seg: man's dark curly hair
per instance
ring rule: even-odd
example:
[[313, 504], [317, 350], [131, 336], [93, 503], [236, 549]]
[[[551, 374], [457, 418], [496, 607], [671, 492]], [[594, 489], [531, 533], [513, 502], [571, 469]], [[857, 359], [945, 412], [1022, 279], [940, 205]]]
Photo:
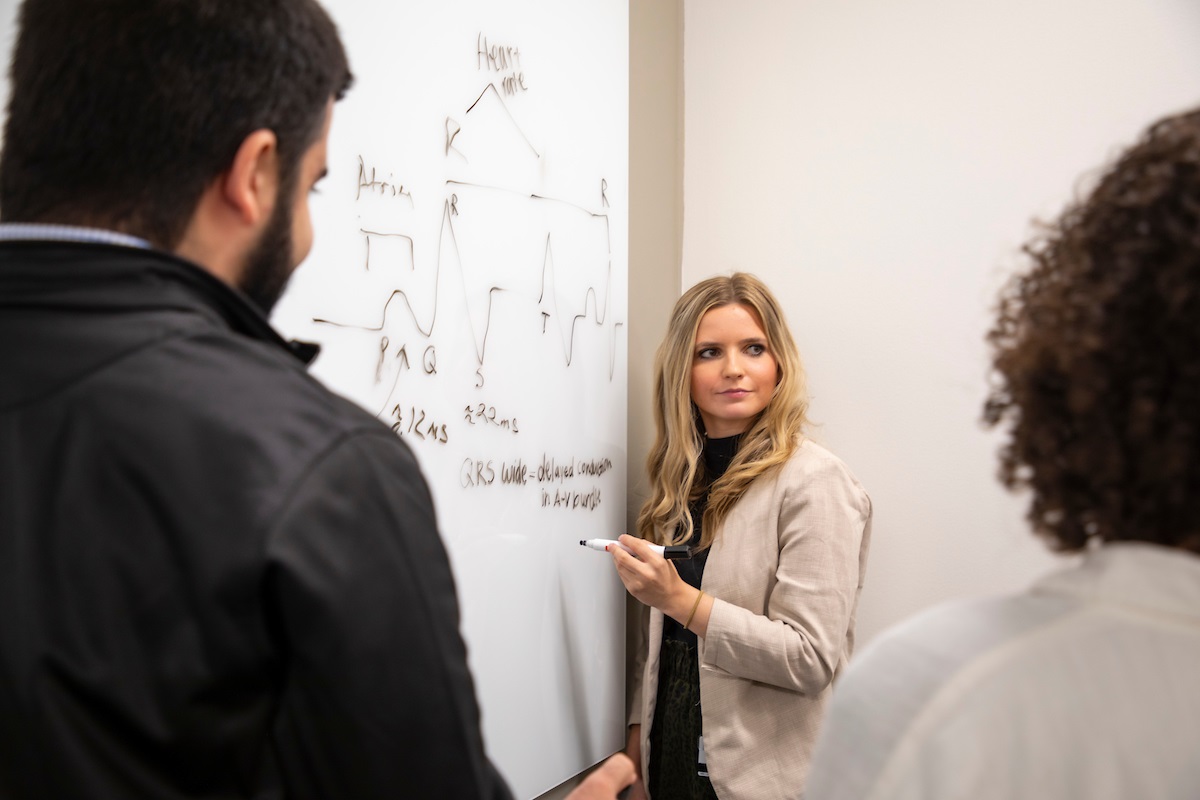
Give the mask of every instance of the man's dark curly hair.
[[1200, 109], [1157, 122], [1108, 169], [1088, 198], [1074, 204], [1023, 249], [1032, 262], [1031, 270], [1014, 278], [1001, 294], [997, 321], [988, 335], [999, 379], [986, 402], [984, 420], [991, 425], [1007, 423], [1011, 436], [1001, 453], [1000, 478], [1009, 489], [1033, 489], [1028, 518], [1057, 551], [1077, 551], [1096, 541], [1144, 541], [1200, 552]]

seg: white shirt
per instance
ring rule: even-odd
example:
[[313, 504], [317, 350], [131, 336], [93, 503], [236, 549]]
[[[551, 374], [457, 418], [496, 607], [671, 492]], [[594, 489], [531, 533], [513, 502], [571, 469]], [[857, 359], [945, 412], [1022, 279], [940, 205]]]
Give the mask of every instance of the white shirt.
[[814, 754], [806, 800], [866, 799], [919, 800], [1014, 798], [1200, 799], [1200, 556], [1149, 544], [1118, 542], [1087, 553], [1079, 565], [1047, 577], [1021, 596], [953, 603], [925, 613], [888, 631], [862, 653], [841, 678]]

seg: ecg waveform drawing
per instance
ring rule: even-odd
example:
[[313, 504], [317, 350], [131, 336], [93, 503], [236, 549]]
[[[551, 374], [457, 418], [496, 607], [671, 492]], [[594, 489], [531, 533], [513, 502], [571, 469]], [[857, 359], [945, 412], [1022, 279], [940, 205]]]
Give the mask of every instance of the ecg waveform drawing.
[[[454, 223], [452, 202], [448, 200], [443, 205], [441, 230], [434, 260], [432, 293], [426, 302], [417, 304], [429, 310], [419, 314], [408, 289], [392, 288], [375, 319], [354, 322], [317, 317], [312, 320], [317, 324], [375, 332], [384, 332], [389, 329], [390, 316], [402, 308], [424, 339], [433, 338], [447, 278], [462, 286], [461, 300], [470, 308], [472, 294], [484, 294], [483, 308], [467, 315], [478, 370], [485, 367], [492, 322], [492, 308], [497, 294], [510, 294], [520, 299], [522, 292], [513, 288], [494, 284], [473, 293], [468, 289]], [[536, 296], [525, 295], [524, 299], [538, 310], [543, 334], [548, 333], [552, 322], [558, 331], [564, 366], [570, 367], [573, 362], [578, 324], [588, 319], [599, 328], [610, 324], [608, 374], [610, 381], [615, 371], [618, 329], [625, 324], [612, 318], [613, 291], [611, 245], [607, 214], [591, 212], [573, 203], [530, 194], [528, 201], [561, 204], [589, 217], [604, 226], [605, 262], [602, 291], [603, 299], [595, 286], [588, 285], [574, 304], [562, 301], [557, 290], [553, 232], [545, 233]], [[403, 241], [407, 251], [408, 272], [418, 271], [416, 248], [412, 235], [364, 230], [360, 231], [367, 241], [366, 269], [370, 271], [375, 252], [370, 245], [372, 237], [386, 237]], [[455, 180], [456, 188], [506, 192], [495, 187], [475, 187]]]
[[[355, 199], [362, 263], [321, 312], [308, 317], [318, 330], [356, 332], [365, 338], [319, 336], [344, 365], [357, 364], [349, 374], [381, 416], [400, 397], [412, 397], [415, 384], [400, 383], [406, 373], [419, 380], [439, 376], [436, 386], [501, 387], [519, 378], [523, 385], [553, 385], [561, 390], [597, 379], [613, 384], [622, 348], [624, 272], [614, 273], [612, 210], [603, 167], [588, 175], [591, 150], [573, 151], [562, 139], [572, 131], [558, 124], [572, 117], [545, 119], [532, 128], [553, 131], [547, 143], [537, 144], [519, 120], [539, 108], [558, 114], [559, 106], [511, 107], [506, 95], [519, 106], [532, 98], [490, 80], [457, 112], [443, 117], [444, 139], [438, 146], [441, 165], [414, 174], [405, 168], [403, 154], [384, 165], [358, 152]], [[552, 377], [543, 369], [554, 364], [573, 373], [591, 363], [578, 378]], [[425, 383], [415, 396], [429, 398], [436, 384]]]

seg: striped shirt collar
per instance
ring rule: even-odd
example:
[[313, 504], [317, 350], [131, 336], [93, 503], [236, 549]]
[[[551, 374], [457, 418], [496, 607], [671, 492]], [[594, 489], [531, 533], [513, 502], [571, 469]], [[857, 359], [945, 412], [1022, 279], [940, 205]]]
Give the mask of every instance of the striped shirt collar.
[[114, 231], [69, 225], [38, 223], [0, 223], [0, 241], [44, 241], [104, 244], [143, 249], [153, 249], [151, 244], [143, 239]]

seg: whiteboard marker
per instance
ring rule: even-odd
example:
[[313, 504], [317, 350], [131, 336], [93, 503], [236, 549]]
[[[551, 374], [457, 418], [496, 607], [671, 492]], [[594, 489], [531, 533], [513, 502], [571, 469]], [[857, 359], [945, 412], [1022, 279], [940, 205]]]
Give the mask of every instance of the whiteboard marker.
[[[691, 548], [686, 545], [673, 545], [667, 546], [650, 544], [649, 547], [665, 559], [691, 558]], [[580, 540], [579, 544], [595, 550], [608, 552], [612, 546], [620, 547], [633, 556], [633, 551], [628, 547], [615, 540], [607, 539], [590, 539], [586, 540]]]

